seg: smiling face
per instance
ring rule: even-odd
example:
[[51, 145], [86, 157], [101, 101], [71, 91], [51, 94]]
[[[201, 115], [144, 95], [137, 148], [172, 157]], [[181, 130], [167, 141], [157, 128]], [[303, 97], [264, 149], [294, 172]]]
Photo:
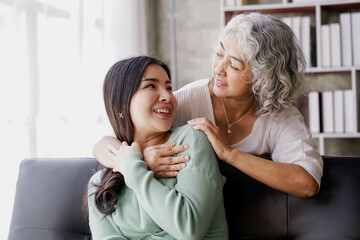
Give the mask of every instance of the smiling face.
[[134, 128], [134, 135], [141, 134], [140, 135], [158, 133], [164, 133], [170, 129], [174, 120], [177, 107], [177, 101], [172, 92], [172, 86], [169, 77], [163, 68], [156, 64], [151, 64], [146, 69], [143, 76], [141, 84], [135, 94], [132, 98], [130, 104], [130, 112], [131, 118]]
[[252, 94], [251, 89], [252, 85], [251, 80], [253, 79], [253, 75], [249, 63], [247, 66], [245, 61], [239, 52], [237, 45], [238, 42], [236, 38], [231, 36], [227, 36], [224, 40], [219, 42], [215, 57], [213, 59], [212, 65], [214, 80], [214, 86], [213, 91], [215, 95], [219, 97], [252, 98]]

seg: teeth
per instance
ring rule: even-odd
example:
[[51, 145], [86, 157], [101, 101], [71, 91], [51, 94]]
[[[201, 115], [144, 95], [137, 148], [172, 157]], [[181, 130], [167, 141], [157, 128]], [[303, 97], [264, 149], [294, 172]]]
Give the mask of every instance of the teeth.
[[163, 113], [168, 114], [170, 113], [170, 111], [166, 109], [156, 109], [155, 112]]

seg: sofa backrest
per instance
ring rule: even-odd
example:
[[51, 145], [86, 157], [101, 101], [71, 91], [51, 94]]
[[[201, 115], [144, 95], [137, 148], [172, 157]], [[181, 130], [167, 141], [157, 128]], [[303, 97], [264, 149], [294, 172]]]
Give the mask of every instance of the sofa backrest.
[[324, 173], [320, 190], [314, 198], [297, 198], [273, 189], [251, 178], [228, 164], [220, 162], [220, 168], [223, 174], [228, 178], [224, 188], [224, 199], [229, 228], [230, 239], [311, 239], [321, 240], [360, 239], [360, 157], [330, 157], [324, 156]]
[[[293, 197], [268, 187], [247, 176], [224, 162], [220, 162], [220, 168], [227, 181], [223, 189], [229, 227], [230, 239], [356, 239], [360, 239], [360, 157], [324, 157], [325, 166], [321, 189], [315, 197], [306, 199]], [[82, 211], [82, 201], [89, 178], [99, 168], [99, 164], [94, 158], [73, 158], [71, 159], [27, 159], [22, 161], [19, 172], [13, 212], [8, 239], [13, 240], [25, 239], [30, 240], [91, 239], [91, 235], [88, 225], [88, 219]]]
[[68, 159], [27, 159], [22, 161], [20, 167], [15, 196], [14, 206], [8, 239], [11, 240], [65, 240], [63, 239], [80, 240], [91, 239], [90, 230], [88, 224], [88, 220], [82, 209], [82, 201], [88, 181], [99, 164], [94, 158], [70, 158]]

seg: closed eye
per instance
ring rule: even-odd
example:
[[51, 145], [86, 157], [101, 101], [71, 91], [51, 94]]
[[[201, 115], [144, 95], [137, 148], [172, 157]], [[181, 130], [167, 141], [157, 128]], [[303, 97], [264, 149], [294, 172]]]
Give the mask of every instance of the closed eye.
[[221, 53], [217, 52], [216, 55], [218, 57], [223, 57], [223, 55]]
[[146, 88], [155, 88], [155, 85], [153, 84], [149, 84], [144, 87]]
[[238, 68], [233, 66], [234, 65], [230, 65], [232, 69], [236, 70], [240, 70]]

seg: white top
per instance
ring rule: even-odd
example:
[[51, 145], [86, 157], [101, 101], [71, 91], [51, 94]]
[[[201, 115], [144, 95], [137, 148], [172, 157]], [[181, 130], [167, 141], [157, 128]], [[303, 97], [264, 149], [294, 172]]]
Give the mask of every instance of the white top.
[[[271, 154], [272, 160], [277, 162], [290, 163], [296, 164], [301, 166], [312, 175], [320, 186], [321, 178], [323, 174], [323, 161], [321, 156], [316, 149], [316, 143], [312, 138], [311, 134], [307, 126], [305, 125], [303, 117], [296, 107], [291, 106], [277, 116], [259, 116], [255, 122], [250, 134], [239, 142], [232, 145], [233, 148], [253, 155]], [[174, 93], [178, 101], [178, 107], [174, 123], [174, 127], [186, 124], [188, 120], [201, 117], [205, 117], [215, 123], [210, 94], [208, 87], [209, 79], [203, 79], [188, 84]]]

